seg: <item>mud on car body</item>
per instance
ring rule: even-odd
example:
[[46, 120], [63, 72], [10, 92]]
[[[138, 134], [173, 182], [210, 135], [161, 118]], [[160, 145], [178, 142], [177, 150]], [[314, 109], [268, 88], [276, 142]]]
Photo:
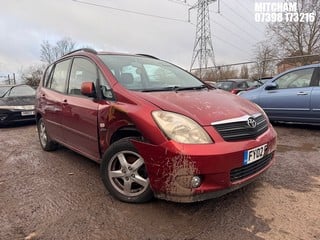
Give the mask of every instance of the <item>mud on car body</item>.
[[100, 163], [101, 175], [104, 184], [110, 193], [119, 200], [129, 202], [145, 202], [155, 197], [178, 202], [190, 202], [203, 200], [219, 196], [249, 183], [266, 170], [273, 162], [276, 143], [276, 134], [262, 109], [250, 102], [235, 95], [213, 88], [176, 66], [148, 55], [135, 55], [98, 52], [91, 49], [81, 49], [66, 55], [48, 67], [37, 91], [36, 114], [39, 137], [42, 148], [48, 151], [55, 150], [59, 143], [91, 159]]

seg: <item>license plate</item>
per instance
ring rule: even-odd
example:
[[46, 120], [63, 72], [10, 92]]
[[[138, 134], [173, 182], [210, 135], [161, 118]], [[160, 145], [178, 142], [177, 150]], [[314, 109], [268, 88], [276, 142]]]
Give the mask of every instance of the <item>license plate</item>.
[[244, 152], [244, 165], [246, 165], [256, 161], [264, 157], [265, 153], [267, 149], [267, 144], [265, 144], [258, 147], [248, 150]]
[[21, 114], [21, 116], [26, 116], [35, 115], [35, 111], [22, 111]]

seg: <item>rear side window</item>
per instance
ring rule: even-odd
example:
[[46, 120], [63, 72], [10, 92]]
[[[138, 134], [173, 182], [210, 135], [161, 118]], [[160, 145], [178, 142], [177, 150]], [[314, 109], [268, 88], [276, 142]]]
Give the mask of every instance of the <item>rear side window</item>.
[[53, 90], [60, 92], [64, 92], [65, 91], [66, 81], [67, 81], [68, 71], [70, 63], [71, 60], [69, 58], [68, 60], [57, 63], [54, 70], [50, 83], [48, 87], [52, 89]]
[[80, 95], [84, 96], [81, 93], [81, 84], [84, 82], [92, 82], [96, 83], [97, 78], [97, 70], [96, 65], [89, 61], [89, 60], [82, 58], [75, 58], [73, 62], [70, 77], [68, 92], [70, 94], [76, 95]]

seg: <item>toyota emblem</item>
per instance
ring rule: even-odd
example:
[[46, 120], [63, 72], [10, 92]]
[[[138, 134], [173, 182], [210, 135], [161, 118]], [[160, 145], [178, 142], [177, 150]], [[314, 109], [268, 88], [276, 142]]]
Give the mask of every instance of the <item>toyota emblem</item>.
[[254, 118], [250, 117], [249, 117], [247, 121], [247, 125], [251, 128], [255, 128], [257, 124]]

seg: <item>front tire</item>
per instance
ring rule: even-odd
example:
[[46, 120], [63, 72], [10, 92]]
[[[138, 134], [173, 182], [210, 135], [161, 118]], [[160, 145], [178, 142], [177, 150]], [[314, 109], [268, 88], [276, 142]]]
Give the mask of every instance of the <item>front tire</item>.
[[48, 151], [53, 151], [57, 149], [58, 145], [57, 143], [53, 141], [47, 133], [47, 132], [43, 118], [40, 118], [37, 123], [38, 134], [39, 138], [40, 144], [43, 150]]
[[124, 202], [135, 203], [140, 203], [149, 201], [154, 197], [151, 188], [144, 161], [128, 137], [112, 144], [105, 153], [100, 166], [102, 180], [105, 186], [112, 196]]

